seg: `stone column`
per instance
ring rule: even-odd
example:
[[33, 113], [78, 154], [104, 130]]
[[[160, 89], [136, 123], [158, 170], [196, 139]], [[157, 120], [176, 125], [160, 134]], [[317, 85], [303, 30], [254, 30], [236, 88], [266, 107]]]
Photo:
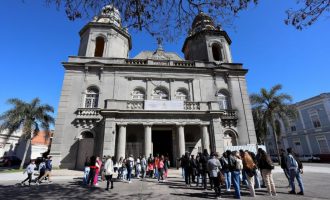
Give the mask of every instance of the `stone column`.
[[117, 154], [116, 156], [118, 161], [120, 158], [121, 157], [125, 158], [126, 142], [126, 124], [120, 124], [119, 127], [118, 139], [117, 148]]
[[149, 156], [152, 152], [151, 153], [152, 140], [152, 136], [151, 125], [144, 125], [144, 153], [146, 157], [150, 157]]
[[204, 151], [204, 149], [207, 149], [208, 153], [210, 153], [210, 141], [208, 129], [207, 125], [201, 125], [201, 133], [202, 147], [202, 151]]
[[179, 153], [179, 157], [180, 157], [185, 154], [185, 140], [184, 131], [184, 127], [183, 125], [179, 125], [177, 128], [178, 135], [178, 139]]
[[106, 118], [105, 121], [104, 131], [103, 144], [103, 155], [109, 155], [114, 156], [115, 151], [114, 147], [115, 149], [116, 133], [116, 126], [115, 119], [113, 118]]

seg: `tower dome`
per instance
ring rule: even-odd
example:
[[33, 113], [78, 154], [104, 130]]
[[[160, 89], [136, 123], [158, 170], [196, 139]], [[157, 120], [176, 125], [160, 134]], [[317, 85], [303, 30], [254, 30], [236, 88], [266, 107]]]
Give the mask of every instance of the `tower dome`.
[[105, 6], [104, 6], [98, 16], [95, 16], [92, 22], [105, 23], [109, 24], [113, 24], [118, 27], [121, 27], [121, 19], [119, 10], [112, 5], [107, 5]]
[[206, 14], [202, 12], [200, 12], [194, 19], [192, 24], [192, 28], [191, 35], [193, 35], [201, 31], [206, 30], [217, 30], [215, 26], [214, 22], [212, 18]]

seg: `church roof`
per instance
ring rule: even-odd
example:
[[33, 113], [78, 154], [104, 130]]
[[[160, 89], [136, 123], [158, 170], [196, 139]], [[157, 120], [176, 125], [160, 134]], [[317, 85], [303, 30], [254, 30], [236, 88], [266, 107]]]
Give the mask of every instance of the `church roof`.
[[177, 53], [173, 52], [165, 52], [165, 51], [161, 49], [157, 49], [157, 50], [153, 52], [154, 51], [143, 51], [141, 52], [132, 59], [144, 59], [161, 60], [177, 60], [181, 61], [183, 60]]

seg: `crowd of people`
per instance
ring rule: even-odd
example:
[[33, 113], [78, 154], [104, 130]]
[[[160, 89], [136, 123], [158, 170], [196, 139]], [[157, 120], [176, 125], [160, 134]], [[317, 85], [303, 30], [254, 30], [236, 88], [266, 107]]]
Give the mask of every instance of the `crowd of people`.
[[[255, 189], [259, 189], [263, 187], [267, 188], [267, 196], [277, 196], [272, 170], [274, 169], [274, 165], [269, 155], [263, 149], [259, 148], [256, 154], [246, 150], [232, 151], [228, 150], [221, 155], [213, 151], [210, 155], [206, 149], [202, 153], [200, 152], [196, 157], [186, 152], [177, 162], [182, 169], [182, 176], [184, 177], [186, 186], [189, 187], [194, 186], [199, 187], [214, 189], [217, 198], [221, 198], [221, 184], [224, 189], [224, 193], [229, 193], [233, 187], [234, 191], [234, 198], [241, 199], [241, 187], [248, 187], [251, 198], [256, 196]], [[170, 166], [169, 155], [156, 155], [154, 158], [151, 153], [148, 158], [142, 156], [135, 158], [131, 155], [125, 157], [121, 157], [117, 163], [112, 156], [105, 156], [101, 159], [100, 157], [94, 156], [86, 160], [84, 172], [83, 183], [86, 185], [94, 186], [98, 185], [99, 179], [106, 181], [106, 190], [113, 189], [113, 178], [126, 182], [131, 183], [133, 178], [140, 179], [144, 179], [149, 178], [156, 179], [160, 182], [166, 182]], [[287, 179], [291, 189], [288, 193], [293, 194], [304, 195], [304, 188], [301, 174], [303, 173], [303, 166], [290, 147], [286, 151], [281, 149], [280, 160], [280, 164]], [[39, 184], [47, 178], [48, 182], [51, 182], [52, 161], [50, 156], [46, 159], [42, 159], [38, 166], [39, 176], [34, 180], [32, 180], [33, 175], [36, 165], [33, 159], [23, 173], [27, 173], [27, 178], [20, 183], [24, 186], [26, 181]], [[294, 180], [297, 179], [300, 190], [297, 194]]]
[[[21, 182], [22, 187], [24, 184], [25, 186], [25, 182], [28, 181], [30, 187], [31, 183], [36, 183], [38, 186], [43, 181], [47, 179], [49, 184], [50, 183], [52, 182], [51, 180], [52, 162], [52, 157], [50, 156], [48, 156], [46, 160], [46, 158], [42, 158], [38, 164], [38, 168], [35, 162], [35, 160], [31, 160], [29, 164], [24, 171], [23, 174], [27, 173], [27, 178]], [[35, 170], [36, 168], [38, 172], [38, 177], [33, 180], [33, 174]]]
[[[187, 152], [178, 160], [182, 168], [182, 172], [187, 188], [195, 184], [197, 186], [202, 186], [205, 190], [209, 187], [215, 191], [217, 198], [221, 198], [221, 184], [223, 185], [226, 193], [230, 192], [232, 187], [234, 188], [234, 198], [241, 199], [241, 186], [248, 187], [251, 196], [255, 198], [256, 194], [255, 189], [259, 189], [263, 187], [267, 188], [267, 196], [277, 196], [275, 185], [272, 172], [274, 165], [269, 155], [261, 147], [256, 154], [252, 152], [242, 150], [238, 151], [232, 151], [228, 150], [220, 156], [219, 153], [212, 153], [209, 155], [206, 149], [195, 157]], [[287, 155], [284, 150], [281, 150], [281, 166], [288, 180], [291, 189], [288, 193], [293, 194], [304, 195], [304, 189], [301, 175], [303, 172], [303, 168], [301, 163], [290, 148], [287, 148]], [[297, 179], [300, 188], [300, 192], [296, 193], [294, 180]]]
[[116, 179], [126, 182], [131, 183], [133, 178], [142, 179], [149, 178], [153, 178], [158, 179], [158, 182], [165, 182], [168, 176], [168, 170], [170, 166], [170, 163], [168, 155], [156, 155], [154, 158], [151, 153], [147, 159], [145, 156], [136, 157], [138, 158], [134, 159], [132, 154], [123, 158], [122, 156], [116, 164], [112, 156], [104, 156], [102, 160], [101, 158], [96, 156], [93, 156], [86, 161], [85, 165], [83, 183], [86, 185], [94, 186], [98, 185], [99, 178], [107, 181], [106, 190], [109, 190], [109, 186], [111, 182], [111, 186], [110, 189], [113, 189], [113, 179], [116, 175]]

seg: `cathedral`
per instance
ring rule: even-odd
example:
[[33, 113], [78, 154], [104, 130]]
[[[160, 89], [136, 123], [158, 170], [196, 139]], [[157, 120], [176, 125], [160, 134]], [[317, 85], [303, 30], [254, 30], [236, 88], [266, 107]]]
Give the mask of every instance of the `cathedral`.
[[80, 44], [78, 56], [69, 56], [68, 61], [63, 63], [65, 71], [50, 155], [53, 155], [53, 165], [63, 168], [76, 169], [82, 169], [87, 158], [93, 155], [100, 156], [109, 155], [114, 156], [116, 160], [130, 154], [134, 156], [155, 154], [163, 155], [167, 154], [173, 163], [187, 151], [195, 155], [205, 149], [222, 153], [226, 146], [256, 144], [256, 138], [245, 76], [249, 70], [243, 68], [242, 64], [233, 62], [230, 49], [231, 39], [225, 31], [215, 25], [213, 19], [204, 13], [198, 14], [193, 21], [191, 30], [185, 40], [182, 49], [184, 59], [174, 52], [166, 52], [160, 44], [155, 51], [143, 51], [134, 57], [129, 59], [129, 53], [132, 48], [131, 36], [126, 29], [122, 27], [119, 11], [111, 6], [105, 6], [100, 13], [80, 30]]

